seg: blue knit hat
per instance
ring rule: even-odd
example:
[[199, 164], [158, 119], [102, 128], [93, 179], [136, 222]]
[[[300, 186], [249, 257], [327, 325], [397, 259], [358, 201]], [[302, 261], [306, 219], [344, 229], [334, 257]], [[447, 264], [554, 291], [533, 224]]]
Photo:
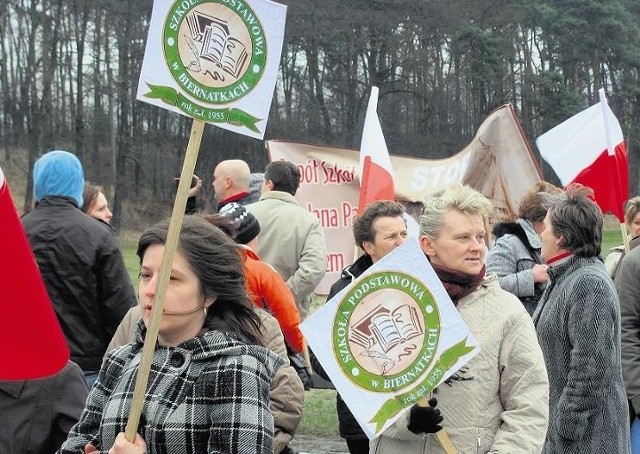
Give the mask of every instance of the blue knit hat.
[[33, 175], [34, 185], [34, 195], [36, 202], [40, 201], [44, 196], [66, 196], [75, 199], [79, 207], [83, 205], [84, 175], [82, 165], [76, 156], [66, 151], [55, 150], [45, 154], [35, 162]]

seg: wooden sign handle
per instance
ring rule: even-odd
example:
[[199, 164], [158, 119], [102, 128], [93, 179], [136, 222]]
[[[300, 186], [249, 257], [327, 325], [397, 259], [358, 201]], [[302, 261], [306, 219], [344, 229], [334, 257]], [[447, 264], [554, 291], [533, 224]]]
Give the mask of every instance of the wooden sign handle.
[[629, 237], [627, 231], [626, 225], [625, 223], [621, 223], [620, 225], [624, 247], [625, 254], [629, 252], [630, 252], [630, 244]]
[[[440, 443], [447, 454], [457, 454], [457, 451], [450, 438], [446, 432], [444, 428], [434, 434], [437, 439]], [[421, 407], [428, 407], [430, 406], [426, 398], [423, 398], [418, 401], [417, 405]]]
[[147, 330], [142, 352], [142, 357], [137, 372], [133, 397], [124, 436], [130, 443], [134, 442], [143, 406], [151, 366], [155, 349], [164, 302], [176, 249], [183, 222], [187, 197], [198, 156], [205, 124], [202, 120], [193, 119], [191, 132], [184, 160], [177, 192], [169, 225], [165, 247], [162, 259], [160, 272], [150, 322]]

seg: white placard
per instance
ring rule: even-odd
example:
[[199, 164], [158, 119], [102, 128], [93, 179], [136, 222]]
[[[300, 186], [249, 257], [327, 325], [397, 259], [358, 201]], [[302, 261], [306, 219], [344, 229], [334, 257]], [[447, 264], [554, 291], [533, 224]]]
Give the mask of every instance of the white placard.
[[155, 0], [137, 94], [139, 100], [192, 117], [228, 130], [260, 139], [263, 138], [277, 76], [285, 26], [286, 6], [266, 0], [181, 0], [175, 1]]
[[392, 424], [400, 415], [459, 369], [479, 352], [478, 344], [459, 314], [416, 240], [409, 240], [380, 260], [317, 311], [300, 326], [311, 348], [368, 437], [372, 438]]

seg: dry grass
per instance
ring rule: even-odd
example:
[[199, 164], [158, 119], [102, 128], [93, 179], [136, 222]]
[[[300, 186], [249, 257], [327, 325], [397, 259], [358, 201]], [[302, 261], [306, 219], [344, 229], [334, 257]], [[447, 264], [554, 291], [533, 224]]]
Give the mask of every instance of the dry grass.
[[335, 390], [313, 389], [306, 392], [303, 418], [298, 429], [298, 433], [318, 436], [323, 437], [334, 438], [339, 436], [335, 399], [336, 394]]

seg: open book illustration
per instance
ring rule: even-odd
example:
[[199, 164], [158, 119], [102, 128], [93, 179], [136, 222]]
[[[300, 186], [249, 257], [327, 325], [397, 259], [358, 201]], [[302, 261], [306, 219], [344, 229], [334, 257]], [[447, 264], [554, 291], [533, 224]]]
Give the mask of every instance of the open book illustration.
[[[226, 73], [237, 79], [243, 72], [249, 56], [245, 45], [239, 40], [232, 36], [227, 21], [216, 17], [207, 15], [198, 11], [194, 11], [186, 17], [191, 36], [186, 38], [190, 48], [197, 59], [203, 59], [211, 62]], [[196, 69], [200, 70], [200, 65], [194, 61]]]
[[382, 306], [378, 306], [359, 321], [351, 327], [351, 340], [357, 344], [368, 350], [378, 347], [386, 354], [398, 345], [423, 334], [424, 330], [420, 321], [420, 315], [417, 309], [409, 304], [404, 304], [390, 310]]

